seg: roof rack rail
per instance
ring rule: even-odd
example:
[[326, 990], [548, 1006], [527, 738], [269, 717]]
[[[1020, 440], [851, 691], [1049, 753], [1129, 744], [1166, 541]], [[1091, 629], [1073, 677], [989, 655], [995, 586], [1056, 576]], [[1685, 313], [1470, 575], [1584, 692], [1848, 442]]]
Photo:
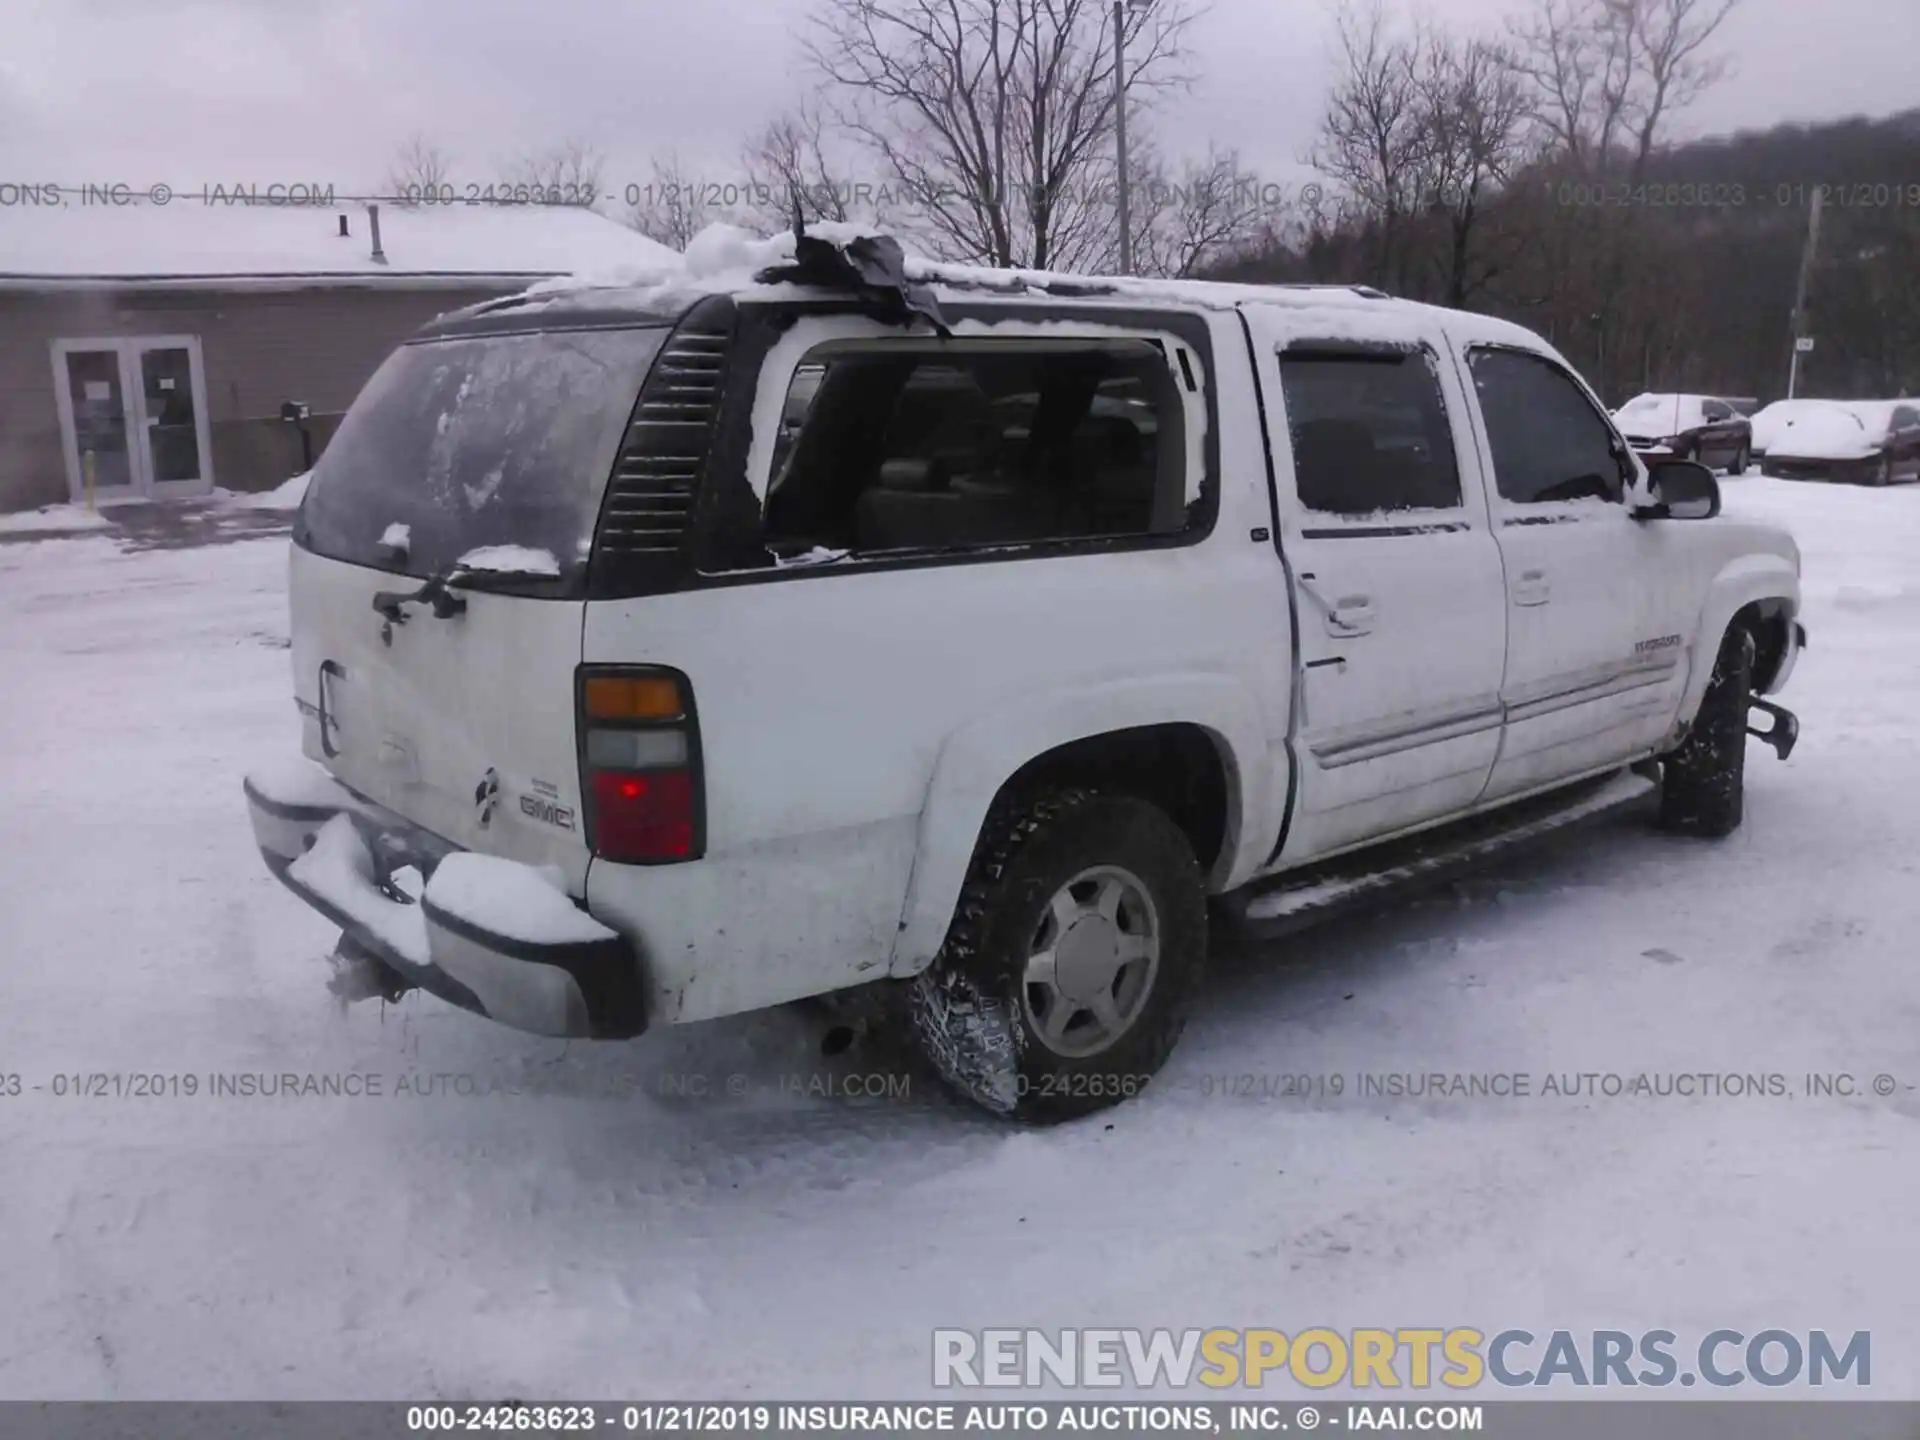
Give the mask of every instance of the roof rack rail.
[[1387, 299], [1391, 297], [1388, 293], [1370, 285], [1347, 282], [1279, 282], [1270, 287], [1301, 290], [1331, 290], [1348, 292], [1370, 299]]

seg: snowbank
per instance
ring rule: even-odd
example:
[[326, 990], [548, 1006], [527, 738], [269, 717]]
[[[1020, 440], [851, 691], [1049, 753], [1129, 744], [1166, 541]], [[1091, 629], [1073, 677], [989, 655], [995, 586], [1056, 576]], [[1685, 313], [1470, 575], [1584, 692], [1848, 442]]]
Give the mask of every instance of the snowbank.
[[61, 504], [15, 513], [0, 513], [0, 534], [43, 532], [65, 532], [111, 528], [114, 523], [103, 514], [80, 505]]
[[213, 497], [227, 508], [290, 513], [298, 510], [308, 487], [312, 472], [305, 472], [287, 480], [273, 490], [262, 492], [240, 492], [216, 489]]

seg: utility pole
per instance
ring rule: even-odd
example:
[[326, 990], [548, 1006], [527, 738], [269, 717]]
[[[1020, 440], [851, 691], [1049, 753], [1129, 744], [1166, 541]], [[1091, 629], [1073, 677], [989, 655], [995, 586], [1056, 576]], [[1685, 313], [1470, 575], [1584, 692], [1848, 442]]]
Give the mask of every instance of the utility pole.
[[1114, 57], [1114, 87], [1117, 175], [1117, 214], [1119, 230], [1119, 267], [1121, 275], [1132, 275], [1132, 246], [1130, 228], [1129, 168], [1126, 121], [1125, 20], [1126, 0], [1113, 0], [1112, 11]]
[[1823, 190], [1816, 187], [1811, 194], [1808, 229], [1797, 281], [1791, 324], [1793, 343], [1786, 399], [1796, 397], [1802, 355], [1810, 345], [1804, 347], [1807, 303], [1815, 260], [1823, 201]]

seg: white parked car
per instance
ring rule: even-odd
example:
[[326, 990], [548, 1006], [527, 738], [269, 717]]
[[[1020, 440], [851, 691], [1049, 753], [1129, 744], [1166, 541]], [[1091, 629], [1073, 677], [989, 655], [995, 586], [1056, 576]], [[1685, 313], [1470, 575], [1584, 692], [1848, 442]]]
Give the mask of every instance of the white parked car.
[[1785, 756], [1798, 727], [1771, 702], [1802, 648], [1798, 549], [1783, 531], [1721, 514], [1713, 476], [1685, 460], [1642, 464], [1566, 360], [1517, 326], [1344, 288], [1254, 288], [902, 267], [896, 246], [807, 240], [793, 266], [704, 288], [540, 294], [444, 316], [398, 350], [367, 385], [322, 458], [296, 525], [291, 564], [292, 667], [306, 755], [247, 777], [255, 835], [273, 873], [341, 926], [346, 973], [389, 997], [413, 987], [538, 1034], [604, 1038], [848, 991], [899, 1006], [947, 1082], [996, 1113], [1049, 1121], [1107, 1105], [1145, 1085], [1177, 1040], [1218, 920], [1277, 931], [1353, 898], [1644, 797], [1673, 830], [1720, 837], [1739, 825], [1749, 725]]
[[1788, 439], [1796, 428], [1811, 418], [1832, 415], [1841, 403], [1829, 400], [1800, 398], [1775, 401], [1757, 411], [1751, 418], [1751, 442], [1753, 460], [1763, 463], [1768, 454]]

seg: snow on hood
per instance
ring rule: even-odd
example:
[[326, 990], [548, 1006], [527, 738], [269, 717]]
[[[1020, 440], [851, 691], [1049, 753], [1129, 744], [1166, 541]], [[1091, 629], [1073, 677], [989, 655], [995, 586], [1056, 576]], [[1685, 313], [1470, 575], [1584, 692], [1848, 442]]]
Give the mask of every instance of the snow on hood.
[[1769, 455], [1841, 460], [1866, 458], [1877, 451], [1878, 438], [1858, 414], [1839, 404], [1794, 419], [1782, 435], [1766, 448]]

